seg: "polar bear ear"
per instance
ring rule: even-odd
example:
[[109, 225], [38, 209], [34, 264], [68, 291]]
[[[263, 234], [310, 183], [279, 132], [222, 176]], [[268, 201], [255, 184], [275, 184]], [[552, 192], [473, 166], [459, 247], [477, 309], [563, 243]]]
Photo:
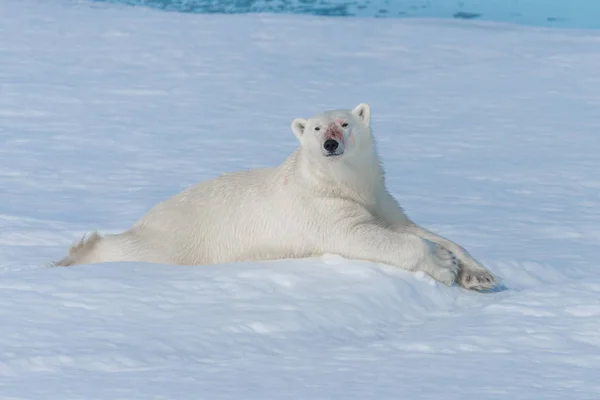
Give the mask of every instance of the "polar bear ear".
[[360, 104], [354, 108], [352, 112], [362, 120], [363, 120], [366, 125], [369, 126], [370, 124], [370, 118], [371, 112], [370, 107], [367, 103], [362, 103]]
[[308, 120], [301, 118], [298, 118], [294, 119], [291, 125], [291, 129], [294, 134], [298, 139], [298, 140], [302, 140]]

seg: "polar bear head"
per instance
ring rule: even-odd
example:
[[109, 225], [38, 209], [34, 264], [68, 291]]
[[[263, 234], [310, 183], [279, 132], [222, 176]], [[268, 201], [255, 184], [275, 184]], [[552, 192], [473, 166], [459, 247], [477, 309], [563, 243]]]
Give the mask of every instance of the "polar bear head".
[[311, 159], [326, 162], [331, 162], [343, 159], [348, 159], [365, 154], [371, 154], [373, 146], [370, 125], [370, 105], [362, 103], [353, 109], [325, 111], [309, 119], [297, 118], [291, 124], [292, 131], [300, 142], [301, 148]]

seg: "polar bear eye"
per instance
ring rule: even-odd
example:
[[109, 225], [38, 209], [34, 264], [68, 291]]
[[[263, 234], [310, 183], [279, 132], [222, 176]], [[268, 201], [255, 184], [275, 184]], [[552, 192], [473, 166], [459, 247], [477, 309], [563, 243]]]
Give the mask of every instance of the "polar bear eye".
[[348, 127], [348, 123], [346, 122], [345, 122], [341, 124], [341, 127], [345, 128]]
[[321, 128], [317, 126], [318, 127], [314, 127], [314, 129], [315, 131], [319, 131]]

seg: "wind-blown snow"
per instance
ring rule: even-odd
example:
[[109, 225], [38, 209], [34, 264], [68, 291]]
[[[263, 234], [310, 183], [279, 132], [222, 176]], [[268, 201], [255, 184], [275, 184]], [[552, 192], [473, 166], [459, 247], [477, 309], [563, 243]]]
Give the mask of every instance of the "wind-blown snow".
[[[232, 16], [179, 14], [84, 3], [1, 0], [0, 7], [0, 399], [363, 399], [368, 398], [597, 399], [600, 392], [600, 156], [600, 76], [600, 33], [537, 29], [462, 21], [337, 19], [289, 16]], [[372, 105], [374, 128], [391, 190], [414, 220], [460, 243], [504, 280], [507, 290], [484, 295], [435, 284], [429, 279], [382, 265], [346, 260], [333, 255], [312, 259], [190, 267], [122, 263], [61, 268], [43, 267], [64, 255], [69, 245], [87, 230], [114, 231], [124, 230], [157, 202], [192, 184], [223, 172], [280, 163], [297, 145], [288, 125], [294, 117], [307, 117], [323, 109], [355, 106], [362, 101]]]

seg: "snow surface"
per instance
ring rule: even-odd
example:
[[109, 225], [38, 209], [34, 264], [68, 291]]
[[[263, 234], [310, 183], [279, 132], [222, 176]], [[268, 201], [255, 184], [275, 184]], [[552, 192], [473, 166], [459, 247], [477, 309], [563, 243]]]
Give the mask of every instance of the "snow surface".
[[[530, 28], [470, 21], [336, 19], [292, 16], [180, 14], [73, 1], [0, 0], [0, 399], [435, 399], [598, 399], [600, 395], [600, 146], [600, 33]], [[351, 107], [361, 102], [372, 104], [375, 131], [391, 188], [415, 221], [460, 243], [504, 280], [507, 290], [485, 295], [436, 284], [429, 279], [386, 266], [348, 260], [332, 255], [311, 259], [190, 267], [122, 263], [46, 269], [44, 265], [59, 258], [82, 233], [95, 229], [105, 232], [124, 230], [157, 202], [194, 183], [222, 172], [278, 164], [297, 146], [289, 127], [291, 119], [331, 108]]]

